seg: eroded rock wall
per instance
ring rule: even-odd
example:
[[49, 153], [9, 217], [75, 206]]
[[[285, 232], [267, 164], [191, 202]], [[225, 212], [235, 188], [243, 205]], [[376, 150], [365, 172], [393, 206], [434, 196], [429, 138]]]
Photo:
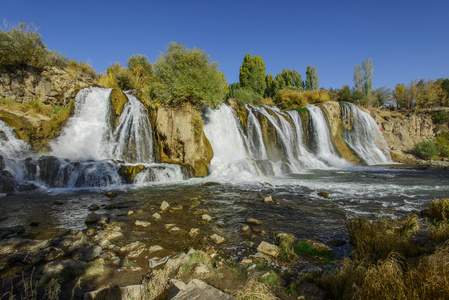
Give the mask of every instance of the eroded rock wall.
[[159, 157], [162, 162], [182, 164], [192, 166], [195, 176], [199, 177], [208, 175], [208, 167], [213, 155], [212, 148], [203, 131], [203, 120], [200, 111], [189, 103], [187, 103], [177, 107], [159, 106], [156, 111], [155, 130]]
[[410, 163], [414, 163], [418, 160], [410, 153], [412, 149], [418, 142], [431, 140], [435, 139], [434, 131], [435, 127], [429, 111], [418, 112], [408, 111], [393, 111], [382, 109], [369, 109], [368, 111], [379, 126], [387, 144], [390, 147], [393, 160], [397, 162]]

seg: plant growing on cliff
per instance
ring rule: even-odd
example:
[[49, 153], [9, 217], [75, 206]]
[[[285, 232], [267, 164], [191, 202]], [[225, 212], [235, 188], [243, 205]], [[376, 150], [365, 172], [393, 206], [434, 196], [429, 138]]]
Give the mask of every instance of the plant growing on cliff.
[[434, 142], [430, 141], [425, 142], [425, 141], [416, 144], [412, 150], [412, 153], [416, 156], [422, 159], [427, 160], [431, 160], [438, 155], [438, 151], [436, 146]]
[[225, 77], [218, 69], [218, 63], [211, 61], [211, 57], [202, 50], [196, 49], [189, 49], [181, 43], [172, 42], [167, 47], [166, 51], [160, 55], [154, 65], [156, 78], [158, 78], [159, 84], [155, 89], [155, 93], [161, 102], [171, 105], [179, 105], [185, 102], [189, 102], [196, 105], [205, 104], [213, 108], [217, 107], [223, 103], [225, 96], [228, 92], [228, 88]]

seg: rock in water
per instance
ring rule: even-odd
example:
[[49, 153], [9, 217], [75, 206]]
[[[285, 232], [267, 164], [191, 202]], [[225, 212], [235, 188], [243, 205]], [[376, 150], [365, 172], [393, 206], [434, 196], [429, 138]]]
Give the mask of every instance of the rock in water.
[[263, 222], [254, 218], [247, 218], [246, 221], [247, 224], [256, 225], [261, 225]]
[[222, 237], [216, 234], [214, 234], [210, 236], [210, 238], [215, 244], [220, 245], [218, 244], [223, 244], [225, 241], [226, 240]]
[[164, 211], [170, 208], [170, 204], [168, 202], [164, 201], [163, 201], [160, 207], [161, 210]]
[[275, 245], [262, 241], [258, 247], [257, 250], [258, 252], [269, 255], [275, 257], [277, 257], [279, 254], [279, 247]]
[[109, 193], [108, 191], [105, 195], [109, 198], [113, 198], [117, 197], [118, 194], [115, 192], [110, 191]]

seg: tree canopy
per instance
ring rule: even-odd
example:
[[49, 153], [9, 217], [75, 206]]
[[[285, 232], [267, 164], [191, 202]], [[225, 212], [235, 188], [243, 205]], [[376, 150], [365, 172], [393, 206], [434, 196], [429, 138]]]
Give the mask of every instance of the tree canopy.
[[266, 83], [265, 79], [266, 75], [266, 71], [265, 64], [261, 57], [256, 55], [251, 57], [251, 54], [246, 54], [243, 61], [242, 65], [240, 68], [239, 79], [241, 88], [248, 89], [260, 95], [263, 95], [266, 89]]
[[155, 74], [158, 78], [160, 83], [156, 91], [156, 95], [165, 103], [175, 105], [185, 102], [189, 102], [195, 104], [199, 104], [203, 103], [213, 108], [219, 106], [223, 101], [228, 89], [225, 77], [218, 69], [218, 63], [211, 61], [211, 57], [202, 50], [196, 49], [189, 49], [181, 43], [172, 42], [167, 47], [166, 51], [159, 56], [154, 64]]

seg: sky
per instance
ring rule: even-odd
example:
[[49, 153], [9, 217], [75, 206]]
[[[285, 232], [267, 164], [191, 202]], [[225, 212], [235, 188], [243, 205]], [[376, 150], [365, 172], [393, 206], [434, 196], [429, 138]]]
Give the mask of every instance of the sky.
[[392, 88], [398, 83], [407, 83], [415, 79], [435, 80], [439, 78], [449, 78], [449, 0], [389, 0], [327, 1], [321, 0], [221, 1], [174, 0], [170, 1], [64, 0], [54, 1], [38, 0], [0, 0], [0, 18], [9, 24], [25, 23], [35, 25], [48, 48], [57, 51], [71, 59], [90, 63], [96, 71], [104, 73], [110, 64], [116, 62], [125, 65], [130, 55], [139, 54], [147, 56], [150, 62], [154, 62], [170, 42], [181, 42], [189, 48], [203, 49], [213, 61], [217, 61], [229, 84], [238, 81], [239, 69], [246, 54], [259, 55], [265, 63], [267, 73], [275, 75], [283, 69], [296, 69], [304, 78], [307, 65], [317, 66], [320, 88], [341, 88], [345, 83], [352, 88], [354, 67], [369, 57], [373, 60], [373, 88], [386, 87]]

